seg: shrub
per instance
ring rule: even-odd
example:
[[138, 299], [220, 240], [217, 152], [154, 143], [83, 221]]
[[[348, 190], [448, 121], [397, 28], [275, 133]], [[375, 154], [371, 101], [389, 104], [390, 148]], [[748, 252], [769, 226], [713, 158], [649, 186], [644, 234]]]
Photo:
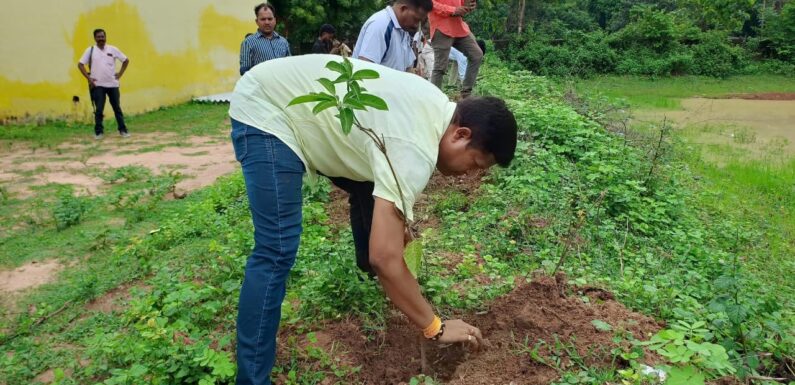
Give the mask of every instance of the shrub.
[[747, 53], [740, 47], [729, 45], [727, 34], [715, 31], [701, 34], [701, 41], [696, 45], [692, 47], [693, 56], [693, 65], [692, 72], [693, 74], [710, 76], [723, 78], [737, 73], [747, 65]]
[[520, 64], [523, 68], [528, 69], [538, 74], [552, 76], [573, 76], [588, 77], [600, 73], [608, 73], [614, 70], [617, 58], [616, 52], [606, 43], [606, 33], [599, 31], [589, 33], [581, 32], [571, 32], [563, 39], [555, 40], [546, 35], [531, 32], [524, 35], [515, 37], [511, 45], [509, 59]]
[[80, 223], [89, 206], [88, 202], [88, 198], [74, 196], [71, 188], [64, 188], [58, 193], [56, 202], [53, 208], [53, 215], [58, 231], [63, 230], [69, 227]]
[[775, 58], [788, 61], [795, 63], [795, 3], [790, 1], [785, 4], [779, 14], [771, 14], [769, 19], [762, 30], [762, 35], [769, 41], [772, 52]]

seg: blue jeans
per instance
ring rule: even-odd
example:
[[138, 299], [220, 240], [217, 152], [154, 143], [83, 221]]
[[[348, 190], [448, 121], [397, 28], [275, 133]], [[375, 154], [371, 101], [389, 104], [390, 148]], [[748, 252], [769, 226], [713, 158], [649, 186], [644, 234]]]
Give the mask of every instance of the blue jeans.
[[285, 295], [287, 278], [294, 263], [302, 230], [302, 177], [305, 171], [302, 161], [290, 148], [276, 137], [233, 119], [231, 136], [237, 160], [241, 163], [253, 220], [255, 245], [246, 265], [244, 279], [239, 300], [239, 311], [237, 321], [237, 356], [238, 370], [236, 384], [266, 385], [271, 383], [270, 374], [276, 357], [276, 337], [281, 315], [281, 305]]

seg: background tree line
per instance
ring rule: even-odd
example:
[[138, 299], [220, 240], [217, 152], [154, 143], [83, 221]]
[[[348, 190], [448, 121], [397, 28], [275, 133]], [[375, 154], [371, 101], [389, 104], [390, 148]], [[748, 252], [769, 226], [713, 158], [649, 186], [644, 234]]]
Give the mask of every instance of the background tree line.
[[[498, 54], [518, 68], [528, 69], [541, 75], [585, 77], [604, 73], [664, 76], [690, 74], [724, 77], [735, 74], [769, 72], [795, 75], [795, 1], [787, 0], [479, 0], [477, 10], [466, 18], [477, 37], [494, 40]], [[329, 22], [337, 28], [338, 36], [354, 42], [363, 22], [372, 14], [388, 4], [386, 0], [274, 0], [283, 33], [288, 36], [292, 44], [306, 51], [317, 36], [318, 27]]]

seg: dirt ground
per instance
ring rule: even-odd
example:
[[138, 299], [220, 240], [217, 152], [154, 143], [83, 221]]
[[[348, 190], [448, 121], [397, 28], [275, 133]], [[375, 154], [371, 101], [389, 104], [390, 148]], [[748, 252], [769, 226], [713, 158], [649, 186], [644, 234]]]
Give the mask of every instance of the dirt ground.
[[[219, 177], [235, 171], [239, 167], [234, 157], [231, 143], [221, 132], [218, 136], [196, 137], [182, 137], [172, 133], [134, 134], [126, 139], [111, 134], [99, 141], [91, 139], [77, 139], [47, 148], [36, 148], [27, 143], [0, 143], [0, 185], [11, 198], [24, 199], [34, 196], [36, 187], [54, 183], [73, 185], [79, 194], [101, 195], [107, 183], [98, 176], [104, 171], [130, 165], [136, 165], [148, 168], [154, 175], [176, 170], [186, 177], [176, 185], [176, 193], [183, 194], [211, 184]], [[59, 261], [49, 260], [28, 263], [15, 269], [0, 270], [0, 292], [3, 296], [0, 305], [7, 305], [21, 292], [52, 281], [63, 267]]]
[[0, 271], [0, 293], [13, 293], [41, 285], [50, 281], [55, 274], [62, 269], [62, 265], [56, 261], [51, 260], [41, 262], [33, 261], [26, 264], [15, 269], [6, 271]]
[[728, 98], [719, 99], [705, 98], [693, 98], [681, 100], [683, 110], [669, 111], [641, 111], [636, 114], [636, 122], [660, 122], [665, 118], [673, 122], [675, 128], [687, 130], [697, 143], [711, 145], [726, 145], [744, 152], [752, 159], [765, 159], [772, 154], [778, 157], [795, 157], [795, 94], [746, 94], [744, 95], [732, 95]]
[[754, 94], [732, 94], [720, 97], [715, 99], [735, 99], [758, 100], [795, 100], [795, 93], [758, 93]]
[[[376, 384], [406, 384], [412, 377], [423, 373], [434, 377], [449, 385], [479, 385], [506, 384], [525, 385], [548, 384], [559, 377], [559, 370], [577, 370], [577, 355], [585, 365], [607, 367], [611, 364], [614, 331], [619, 330], [630, 332], [638, 339], [646, 339], [663, 326], [649, 317], [630, 311], [614, 300], [611, 293], [595, 288], [578, 288], [567, 286], [563, 277], [536, 276], [530, 283], [522, 283], [510, 293], [496, 300], [484, 311], [452, 315], [479, 327], [492, 346], [489, 350], [474, 353], [459, 344], [443, 346], [432, 343], [425, 344], [427, 366], [423, 371], [418, 331], [395, 310], [383, 332], [366, 332], [359, 321], [349, 320], [326, 324], [316, 332], [318, 346], [352, 367], [361, 366], [362, 370], [350, 377], [351, 383]], [[612, 325], [613, 331], [599, 331], [592, 323], [596, 319]], [[540, 342], [538, 354], [546, 363], [532, 359], [528, 349], [532, 349]], [[654, 364], [657, 358], [647, 354], [648, 364]], [[554, 347], [556, 338], [567, 347]], [[281, 330], [282, 335], [293, 333], [289, 329]], [[583, 295], [589, 297], [588, 303], [582, 300]], [[559, 364], [554, 363], [554, 356], [559, 358]]]
[[25, 143], [0, 143], [0, 183], [13, 197], [23, 199], [33, 195], [35, 187], [51, 183], [72, 184], [76, 191], [91, 194], [101, 193], [104, 181], [97, 176], [104, 170], [133, 165], [147, 167], [155, 174], [177, 169], [186, 178], [177, 184], [177, 191], [186, 192], [212, 184], [218, 177], [234, 171], [237, 166], [230, 141], [221, 135], [210, 137], [183, 137], [173, 133], [133, 134], [132, 138], [125, 138], [109, 135], [99, 141], [82, 139], [63, 143], [49, 148], [35, 148]]

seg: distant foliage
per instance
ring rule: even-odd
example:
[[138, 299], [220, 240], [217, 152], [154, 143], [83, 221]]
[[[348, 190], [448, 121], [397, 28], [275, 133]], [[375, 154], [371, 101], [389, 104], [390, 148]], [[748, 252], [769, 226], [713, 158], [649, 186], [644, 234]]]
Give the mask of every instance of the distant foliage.
[[468, 17], [477, 36], [487, 35], [497, 40], [500, 55], [519, 68], [528, 69], [539, 75], [587, 77], [603, 73], [661, 76], [692, 74], [719, 77], [752, 72], [768, 72], [792, 75], [795, 62], [795, 6], [792, 2], [751, 0], [624, 0], [616, 1], [594, 0], [563, 0], [550, 2], [525, 1], [524, 17], [520, 28], [521, 1], [479, 3], [477, 15]]

